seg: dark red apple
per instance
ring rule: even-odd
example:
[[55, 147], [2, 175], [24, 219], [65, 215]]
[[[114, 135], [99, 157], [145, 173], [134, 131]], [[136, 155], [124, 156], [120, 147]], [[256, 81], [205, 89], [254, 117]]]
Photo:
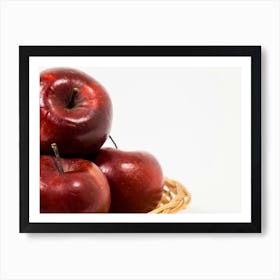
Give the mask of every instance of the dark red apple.
[[112, 117], [112, 105], [110, 97], [104, 88], [94, 79], [85, 73], [71, 68], [54, 68], [41, 72], [40, 77], [40, 142], [41, 154], [51, 154], [51, 143], [55, 142], [60, 147], [60, 155], [70, 157], [78, 157], [89, 154], [96, 153], [106, 140], [110, 132]]
[[92, 160], [101, 170], [108, 180], [111, 191], [111, 205], [110, 212], [121, 213], [145, 213], [154, 209], [160, 201], [162, 194], [164, 182], [164, 179], [161, 167], [159, 163], [154, 156], [146, 152], [128, 152], [117, 149], [109, 148], [102, 148]]
[[110, 188], [107, 179], [96, 165], [89, 161], [75, 158], [71, 159], [59, 159], [59, 163], [56, 157], [44, 155], [40, 157], [40, 213], [105, 213], [109, 211], [111, 198], [110, 193]]

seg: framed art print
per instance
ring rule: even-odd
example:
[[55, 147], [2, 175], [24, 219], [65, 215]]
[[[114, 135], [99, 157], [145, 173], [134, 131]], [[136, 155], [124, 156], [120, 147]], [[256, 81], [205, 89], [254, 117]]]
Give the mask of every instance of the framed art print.
[[261, 46], [19, 46], [20, 110], [20, 232], [192, 232], [261, 232]]

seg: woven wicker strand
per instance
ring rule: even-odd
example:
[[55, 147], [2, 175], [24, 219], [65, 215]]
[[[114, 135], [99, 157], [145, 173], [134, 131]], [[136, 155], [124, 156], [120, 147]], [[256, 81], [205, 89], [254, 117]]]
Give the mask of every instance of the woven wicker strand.
[[191, 195], [185, 187], [180, 183], [174, 180], [168, 179], [170, 178], [165, 177], [163, 192], [163, 195], [157, 207], [153, 210], [148, 213], [154, 214], [167, 213], [176, 213], [181, 210], [186, 208], [189, 204], [191, 200]]

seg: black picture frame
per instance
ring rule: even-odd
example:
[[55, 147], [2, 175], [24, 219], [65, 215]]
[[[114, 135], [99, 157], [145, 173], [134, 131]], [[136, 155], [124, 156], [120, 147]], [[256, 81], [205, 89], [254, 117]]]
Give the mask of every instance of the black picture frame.
[[[208, 232], [225, 233], [261, 233], [261, 46], [19, 46], [19, 94], [20, 102], [19, 106], [20, 126], [20, 226], [20, 233], [54, 233], [58, 232], [63, 233], [156, 233], [204, 233]], [[137, 223], [33, 223], [29, 222], [29, 108], [29, 58], [33, 56], [247, 56], [251, 57], [251, 223], [245, 223]]]

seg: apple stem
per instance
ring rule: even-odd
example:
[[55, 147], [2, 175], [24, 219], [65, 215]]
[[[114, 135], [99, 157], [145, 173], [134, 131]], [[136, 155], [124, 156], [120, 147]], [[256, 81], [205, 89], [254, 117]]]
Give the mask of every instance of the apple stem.
[[56, 143], [52, 143], [51, 146], [55, 155], [57, 166], [59, 173], [64, 173], [63, 167], [62, 166], [61, 159], [59, 153], [58, 148]]
[[67, 108], [71, 109], [72, 108], [73, 108], [75, 104], [74, 101], [76, 96], [78, 92], [78, 89], [77, 88], [73, 88], [72, 95], [70, 100], [67, 106]]
[[116, 143], [111, 136], [110, 134], [109, 137], [116, 149], [118, 149], [118, 147]]

